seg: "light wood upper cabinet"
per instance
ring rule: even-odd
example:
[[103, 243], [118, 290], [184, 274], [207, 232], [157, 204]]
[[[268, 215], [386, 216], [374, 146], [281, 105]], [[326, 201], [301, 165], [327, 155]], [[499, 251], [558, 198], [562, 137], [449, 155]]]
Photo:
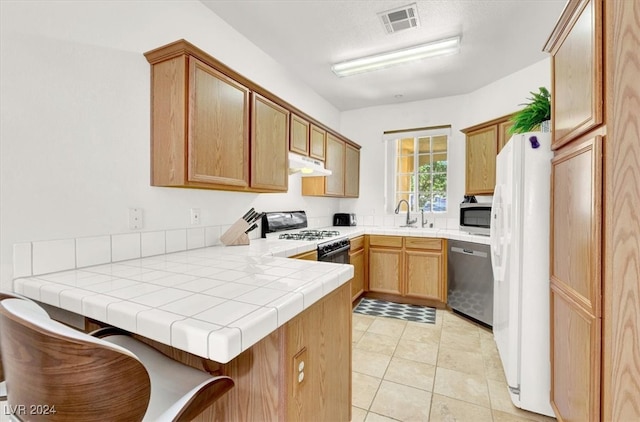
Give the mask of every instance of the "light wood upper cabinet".
[[465, 192], [466, 195], [492, 195], [494, 191], [495, 187], [496, 156], [502, 148], [509, 140], [511, 136], [507, 133], [512, 124], [510, 120], [513, 114], [510, 114], [460, 130], [466, 135], [466, 143]]
[[309, 156], [310, 123], [306, 120], [292, 113], [291, 116], [291, 130], [289, 150], [306, 156]]
[[512, 135], [508, 132], [513, 125], [513, 122], [510, 120], [499, 123], [497, 128], [498, 132], [498, 141], [497, 152], [498, 154], [510, 139]]
[[286, 191], [288, 186], [288, 161], [289, 127], [289, 111], [269, 100], [254, 93], [253, 95], [251, 158], [251, 187], [275, 191]]
[[153, 65], [152, 70], [152, 177], [151, 184], [155, 186], [223, 187], [242, 189], [249, 186], [249, 90], [194, 57], [183, 54]]
[[467, 133], [466, 144], [466, 167], [465, 192], [467, 195], [492, 194], [495, 188], [495, 167], [497, 151], [497, 125], [490, 126]]
[[323, 129], [315, 125], [311, 124], [310, 131], [310, 146], [309, 157], [315, 158], [319, 160], [324, 161], [326, 156], [325, 152], [326, 142], [326, 138], [327, 132]]
[[552, 149], [558, 148], [571, 140], [589, 131], [603, 122], [603, 76], [602, 5], [600, 1], [583, 0], [577, 1], [571, 0], [568, 8], [572, 13], [564, 14], [544, 49], [552, 54], [552, 123], [553, 134]]
[[346, 144], [345, 149], [345, 169], [344, 192], [345, 197], [359, 197], [359, 184], [360, 162], [360, 151], [349, 144]]
[[326, 168], [332, 171], [331, 175], [325, 177], [325, 194], [333, 196], [343, 196], [345, 192], [344, 186], [345, 176], [345, 142], [339, 139], [332, 134], [328, 134], [326, 144], [326, 160], [325, 164]]
[[[145, 53], [145, 57], [151, 65], [151, 185], [256, 192], [284, 192], [288, 186], [288, 149], [321, 160], [326, 159], [327, 141], [331, 149], [330, 167], [334, 169], [336, 175], [325, 188], [325, 178], [318, 178], [322, 181], [320, 189], [314, 186], [312, 195], [345, 196], [345, 140], [332, 135], [328, 142], [326, 128], [306, 114], [237, 73], [187, 41], [179, 40]], [[347, 190], [357, 197], [357, 183], [350, 179]]]
[[360, 153], [357, 147], [339, 138], [331, 133], [326, 133], [326, 147], [325, 168], [332, 171], [331, 176], [319, 177], [304, 177], [302, 180], [302, 195], [317, 196], [348, 197], [359, 197], [359, 185]]

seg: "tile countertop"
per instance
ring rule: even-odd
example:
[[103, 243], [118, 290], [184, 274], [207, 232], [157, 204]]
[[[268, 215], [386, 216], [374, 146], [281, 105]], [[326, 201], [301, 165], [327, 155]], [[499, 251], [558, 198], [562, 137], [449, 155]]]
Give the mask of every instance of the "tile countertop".
[[270, 240], [260, 239], [247, 246], [228, 247], [220, 246], [192, 250], [18, 279], [14, 279], [14, 290], [32, 299], [106, 323], [214, 361], [226, 363], [353, 277], [353, 266], [349, 265], [291, 259], [270, 255], [269, 248], [274, 246], [278, 254], [287, 248], [296, 252], [299, 248], [316, 247], [314, 242], [280, 242], [272, 246]]
[[[130, 331], [199, 356], [223, 363], [228, 362], [329, 293], [353, 277], [353, 267], [349, 265], [289, 259], [287, 257], [314, 250], [319, 242], [283, 240], [271, 237], [267, 239], [253, 239], [250, 245], [228, 247], [216, 246], [16, 279], [13, 290], [32, 299]], [[365, 234], [373, 234], [446, 238], [488, 244], [489, 237], [471, 235], [457, 230], [356, 226], [331, 228], [351, 238]]]

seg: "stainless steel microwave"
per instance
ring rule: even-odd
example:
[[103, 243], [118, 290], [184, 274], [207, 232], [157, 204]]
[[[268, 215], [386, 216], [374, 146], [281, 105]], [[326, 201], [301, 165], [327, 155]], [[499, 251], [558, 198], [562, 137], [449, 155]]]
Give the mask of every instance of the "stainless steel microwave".
[[490, 203], [460, 203], [460, 214], [459, 225], [461, 231], [465, 231], [472, 234], [476, 234], [488, 236], [490, 235], [490, 231], [492, 204]]

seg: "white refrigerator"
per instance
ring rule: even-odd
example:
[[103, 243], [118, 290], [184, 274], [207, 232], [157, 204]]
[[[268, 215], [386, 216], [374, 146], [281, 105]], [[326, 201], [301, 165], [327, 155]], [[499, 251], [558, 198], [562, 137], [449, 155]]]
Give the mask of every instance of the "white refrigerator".
[[531, 132], [513, 136], [497, 156], [496, 169], [496, 185], [493, 198], [490, 236], [492, 265], [494, 276], [493, 332], [505, 373], [512, 401], [517, 407], [550, 416], [554, 415], [550, 403], [549, 253], [550, 209], [550, 178], [552, 153], [550, 149], [550, 133]]

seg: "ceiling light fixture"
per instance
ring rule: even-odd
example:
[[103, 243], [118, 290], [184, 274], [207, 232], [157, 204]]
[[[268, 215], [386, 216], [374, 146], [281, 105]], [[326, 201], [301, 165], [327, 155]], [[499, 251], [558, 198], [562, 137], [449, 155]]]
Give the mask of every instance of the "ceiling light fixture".
[[460, 37], [458, 36], [424, 44], [371, 56], [346, 61], [333, 65], [331, 68], [336, 75], [341, 77], [388, 67], [408, 62], [441, 55], [453, 54], [459, 52]]

